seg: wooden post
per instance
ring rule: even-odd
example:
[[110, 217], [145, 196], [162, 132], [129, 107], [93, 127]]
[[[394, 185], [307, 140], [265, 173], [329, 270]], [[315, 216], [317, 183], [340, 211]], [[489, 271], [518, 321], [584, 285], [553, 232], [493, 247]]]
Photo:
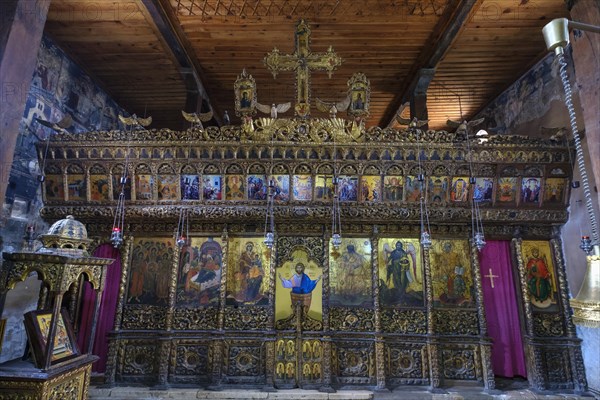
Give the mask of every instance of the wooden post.
[[17, 139], [19, 132], [19, 124], [23, 115], [27, 96], [36, 64], [39, 49], [48, 11], [50, 0], [31, 1], [27, 0], [7, 0], [2, 2], [2, 23], [0, 27], [0, 161], [0, 199], [4, 202]]

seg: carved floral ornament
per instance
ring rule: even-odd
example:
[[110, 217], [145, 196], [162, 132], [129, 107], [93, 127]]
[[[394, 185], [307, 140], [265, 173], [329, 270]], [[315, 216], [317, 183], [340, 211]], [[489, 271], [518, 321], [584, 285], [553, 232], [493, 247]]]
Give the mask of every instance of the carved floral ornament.
[[[259, 127], [252, 133], [245, 133], [241, 126], [232, 126], [219, 127], [213, 126], [204, 129], [194, 128], [183, 131], [174, 131], [166, 128], [136, 131], [132, 136], [129, 132], [116, 130], [110, 131], [95, 131], [75, 134], [67, 132], [52, 135], [50, 139], [51, 143], [76, 143], [82, 145], [94, 143], [95, 147], [100, 143], [114, 144], [120, 142], [124, 149], [130, 135], [131, 146], [138, 146], [143, 143], [147, 144], [169, 142], [173, 144], [180, 142], [224, 142], [263, 141], [264, 135]], [[314, 118], [312, 119], [277, 119], [275, 123], [275, 141], [313, 143], [318, 144], [332, 141], [327, 129], [332, 126], [329, 118]], [[337, 143], [367, 143], [371, 142], [382, 143], [417, 143], [417, 135], [415, 131], [410, 129], [399, 130], [392, 128], [372, 127], [361, 131], [359, 135], [354, 135], [351, 131], [352, 121], [346, 121], [343, 134], [336, 138]], [[516, 149], [531, 145], [532, 149], [541, 147], [566, 149], [564, 144], [547, 139], [533, 138], [528, 136], [510, 135], [493, 135], [487, 142], [473, 145], [477, 148], [492, 148], [498, 146]], [[448, 144], [465, 142], [464, 135], [457, 135], [453, 132], [429, 130], [420, 132], [420, 143], [431, 143]]]

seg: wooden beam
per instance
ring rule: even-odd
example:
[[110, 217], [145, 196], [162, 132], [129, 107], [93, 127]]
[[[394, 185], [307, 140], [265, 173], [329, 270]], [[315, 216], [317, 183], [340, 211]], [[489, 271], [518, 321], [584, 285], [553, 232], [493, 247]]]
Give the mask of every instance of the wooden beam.
[[[410, 117], [411, 119], [416, 117], [419, 120], [424, 121], [429, 119], [427, 107], [427, 90], [435, 74], [435, 69], [431, 68], [424, 68], [419, 70], [413, 81], [413, 83], [407, 92], [410, 96]], [[425, 130], [428, 130], [428, 125], [426, 124], [421, 127]]]
[[[51, 0], [31, 1], [7, 0], [2, 2], [0, 37], [0, 204], [4, 203], [14, 156], [19, 130], [19, 124], [23, 115], [28, 94], [37, 60], [37, 56], [41, 41], [49, 7]], [[5, 221], [0, 221], [1, 226]]]
[[174, 58], [177, 63], [185, 85], [187, 95], [185, 105], [188, 112], [197, 112], [205, 99], [210, 105], [210, 99], [202, 78], [202, 74], [199, 65], [194, 62], [195, 57], [190, 56], [189, 46], [186, 46], [182, 39], [184, 37], [176, 17], [172, 14], [169, 3], [165, 4], [159, 0], [140, 0], [147, 11], [149, 16], [156, 26], [165, 44], [173, 54]]
[[[428, 44], [413, 65], [402, 86], [402, 90], [397, 94], [386, 110], [381, 121], [383, 126], [390, 126], [394, 123], [395, 117], [400, 108], [403, 103], [412, 97], [411, 90], [417, 86], [422, 78], [419, 73], [423, 68], [434, 70], [459, 34], [460, 30], [482, 3], [482, 0], [452, 0], [448, 5], [447, 10], [437, 23], [427, 42]], [[420, 103], [423, 99], [421, 96]]]

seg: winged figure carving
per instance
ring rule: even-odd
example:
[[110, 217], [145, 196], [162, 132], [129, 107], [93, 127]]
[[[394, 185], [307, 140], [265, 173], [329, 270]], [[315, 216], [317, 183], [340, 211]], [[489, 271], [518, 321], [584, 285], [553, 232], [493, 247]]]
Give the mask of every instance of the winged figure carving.
[[203, 129], [203, 127], [202, 122], [206, 122], [210, 120], [213, 116], [213, 111], [211, 110], [205, 113], [188, 113], [182, 110], [182, 114], [185, 119], [195, 125], [202, 129]]
[[46, 127], [50, 128], [54, 131], [63, 133], [67, 132], [67, 129], [71, 126], [73, 121], [71, 115], [65, 114], [63, 118], [57, 122], [51, 122], [43, 120], [39, 118], [35, 118], [37, 122]]
[[125, 125], [137, 125], [141, 126], [146, 127], [151, 124], [152, 121], [152, 117], [150, 116], [146, 118], [140, 118], [135, 114], [134, 114], [130, 117], [125, 117], [119, 114], [119, 120]]
[[427, 124], [430, 120], [420, 120], [416, 117], [415, 116], [412, 120], [410, 119], [403, 118], [397, 115], [396, 119], [400, 125], [404, 125], [409, 127], [410, 128], [420, 128]]
[[256, 102], [256, 108], [263, 113], [271, 115], [271, 118], [276, 119], [279, 113], [284, 113], [288, 111], [291, 107], [291, 103], [289, 102], [276, 105], [274, 103], [270, 106], [266, 105]]
[[318, 110], [324, 112], [328, 112], [331, 118], [335, 118], [337, 113], [337, 112], [346, 111], [351, 103], [351, 97], [347, 95], [344, 99], [339, 102], [329, 102], [323, 101], [317, 98], [316, 101], [316, 106]]
[[548, 137], [552, 141], [558, 142], [562, 141], [565, 137], [567, 135], [568, 131], [565, 127], [556, 127], [550, 128], [544, 127], [540, 127], [540, 131], [541, 133], [544, 137]]
[[471, 121], [463, 120], [462, 122], [458, 121], [454, 121], [449, 119], [447, 121], [447, 125], [451, 127], [456, 128], [455, 133], [460, 134], [467, 135], [471, 129], [479, 125], [484, 122], [485, 118], [481, 118], [476, 120]]

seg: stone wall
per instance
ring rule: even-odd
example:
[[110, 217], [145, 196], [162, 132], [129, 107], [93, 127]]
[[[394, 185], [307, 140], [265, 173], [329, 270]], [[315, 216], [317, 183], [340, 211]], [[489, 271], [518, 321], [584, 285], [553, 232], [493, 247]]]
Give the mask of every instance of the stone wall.
[[[118, 115], [124, 111], [72, 60], [48, 37], [44, 37], [38, 53], [38, 59], [29, 92], [26, 98], [25, 110], [19, 126], [19, 136], [0, 218], [0, 250], [4, 252], [20, 251], [24, 243], [24, 237], [27, 226], [34, 226], [37, 234], [44, 233], [49, 226], [39, 217], [39, 211], [42, 206], [41, 188], [38, 179], [40, 169], [34, 145], [55, 132], [37, 122], [37, 118], [47, 121], [56, 122], [68, 114], [73, 118], [73, 124], [68, 131], [77, 133], [90, 130], [112, 129], [117, 127]], [[0, 358], [2, 362], [22, 355], [26, 336], [22, 327], [22, 313], [35, 307], [39, 285], [35, 277], [30, 277], [9, 295], [2, 318], [7, 319], [6, 332]]]

